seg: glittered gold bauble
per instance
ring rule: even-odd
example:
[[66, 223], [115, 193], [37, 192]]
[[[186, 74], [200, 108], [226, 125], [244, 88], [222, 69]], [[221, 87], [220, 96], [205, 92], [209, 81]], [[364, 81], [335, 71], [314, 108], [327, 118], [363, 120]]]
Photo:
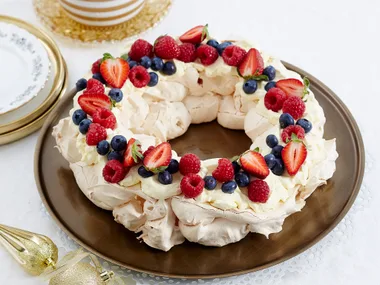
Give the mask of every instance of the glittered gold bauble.
[[50, 279], [49, 285], [104, 285], [106, 284], [101, 277], [97, 270], [93, 266], [88, 263], [79, 262], [60, 274]]
[[39, 275], [49, 267], [54, 267], [58, 258], [58, 250], [56, 246], [48, 237], [38, 234], [14, 228], [0, 224], [0, 242], [22, 267], [29, 273], [33, 275]]

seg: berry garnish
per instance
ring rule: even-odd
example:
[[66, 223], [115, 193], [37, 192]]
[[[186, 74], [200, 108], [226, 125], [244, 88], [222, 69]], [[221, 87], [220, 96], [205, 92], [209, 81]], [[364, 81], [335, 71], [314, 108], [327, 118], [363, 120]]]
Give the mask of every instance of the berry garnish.
[[104, 78], [102, 76], [100, 72], [98, 73], [96, 73], [92, 75], [92, 79], [93, 79], [97, 80], [103, 84], [106, 84], [106, 82]]
[[281, 158], [276, 158], [274, 162], [274, 164], [271, 169], [273, 174], [278, 175], [276, 176], [280, 176], [284, 173], [285, 169], [284, 163]]
[[231, 194], [235, 191], [237, 187], [237, 183], [234, 181], [229, 181], [224, 183], [223, 182], [221, 189], [223, 193]]
[[128, 54], [130, 58], [134, 61], [140, 61], [142, 57], [146, 56], [151, 57], [153, 56], [153, 46], [148, 42], [142, 39], [137, 39], [133, 44]]
[[146, 68], [147, 69], [149, 69], [150, 68], [152, 63], [151, 59], [147, 56], [143, 56], [145, 57], [142, 57], [140, 61], [140, 65]]
[[79, 125], [81, 121], [82, 121], [87, 118], [87, 114], [81, 109], [79, 109], [75, 111], [72, 116], [73, 123], [76, 125]]
[[239, 172], [241, 168], [241, 167], [237, 161], [233, 161], [232, 163], [234, 170], [234, 172], [235, 174]]
[[143, 156], [141, 148], [141, 143], [137, 140], [133, 138], [131, 138], [128, 142], [126, 150], [124, 154], [124, 161], [123, 163], [124, 167], [131, 167], [138, 164], [143, 158]]
[[114, 114], [113, 114], [111, 110], [104, 108], [99, 108], [94, 112], [92, 116], [93, 118], [93, 122], [99, 124], [105, 128], [115, 129], [116, 125], [116, 118]]
[[95, 113], [96, 110], [102, 108], [111, 109], [111, 103], [110, 99], [107, 95], [101, 94], [82, 94], [78, 99], [78, 103], [82, 109], [84, 111], [91, 116]]
[[244, 92], [247, 94], [252, 94], [256, 91], [258, 86], [257, 81], [252, 79], [253, 80], [248, 80], [244, 83], [243, 88]]
[[149, 146], [147, 150], [145, 150], [145, 152], [143, 154], [144, 158], [145, 157], [156, 147], [152, 146]]
[[211, 39], [209, 40], [208, 40], [206, 44], [215, 48], [218, 49], [219, 44], [218, 41], [214, 40], [216, 39]]
[[88, 131], [89, 127], [92, 122], [90, 119], [85, 119], [81, 121], [79, 125], [79, 130], [82, 134], [86, 134]]
[[240, 172], [235, 175], [235, 180], [238, 186], [241, 187], [246, 187], [250, 183], [250, 179], [249, 174], [248, 174], [244, 172]]
[[135, 61], [132, 60], [128, 62], [130, 70], [134, 67], [138, 65], [139, 64]]
[[182, 175], [186, 175], [191, 173], [195, 174], [199, 172], [201, 167], [201, 162], [199, 158], [195, 154], [189, 153], [191, 154], [185, 154], [185, 155], [181, 157], [179, 164], [179, 170]]
[[272, 148], [276, 146], [277, 144], [278, 146], [278, 140], [276, 136], [272, 134], [271, 134], [269, 135], [268, 135], [266, 139], [266, 143], [268, 146], [268, 147]]
[[150, 76], [147, 70], [147, 69], [142, 66], [136, 66], [132, 68], [129, 74], [129, 78], [132, 83], [135, 87], [140, 88], [147, 86], [150, 80]]
[[224, 51], [226, 47], [227, 49], [227, 47], [232, 45], [232, 43], [228, 41], [226, 41], [221, 43], [217, 46], [219, 47], [216, 47], [218, 52], [221, 57]]
[[107, 133], [105, 128], [100, 125], [96, 123], [92, 123], [89, 127], [86, 136], [86, 141], [87, 145], [92, 146], [96, 146], [100, 141], [105, 140], [106, 140], [107, 136]]
[[197, 44], [202, 42], [208, 35], [208, 25], [206, 24], [205, 26], [201, 25], [195, 27], [186, 32], [182, 35], [179, 38], [180, 41], [184, 43], [188, 43]]
[[162, 171], [166, 169], [170, 162], [172, 157], [171, 147], [169, 143], [168, 142], [164, 142], [158, 145], [148, 153], [143, 160], [143, 163], [146, 168], [151, 171], [155, 173], [161, 172]]
[[289, 175], [294, 176], [299, 170], [302, 165], [306, 159], [307, 155], [307, 150], [305, 145], [300, 141], [295, 138], [296, 139], [293, 139], [286, 145], [282, 151], [282, 158], [284, 162], [287, 171], [288, 171]]
[[174, 63], [175, 62], [168, 61], [166, 62], [165, 63], [163, 67], [162, 72], [162, 73], [166, 75], [172, 75], [176, 73], [176, 67]]
[[257, 49], [253, 48], [251, 48], [247, 53], [242, 61], [238, 64], [238, 68], [239, 74], [243, 77], [258, 76], [262, 74], [264, 69], [264, 64], [263, 59], [260, 53]]
[[234, 169], [232, 163], [229, 159], [225, 158], [222, 158], [218, 160], [218, 165], [216, 169], [212, 172], [212, 175], [217, 181], [222, 182], [226, 182], [232, 180], [234, 177]]
[[173, 174], [178, 172], [179, 170], [179, 162], [175, 159], [171, 159], [171, 160], [166, 170], [170, 173]]
[[108, 161], [115, 160], [120, 161], [118, 162], [123, 162], [123, 155], [120, 153], [116, 151], [111, 151], [107, 156]]
[[196, 60], [197, 56], [197, 52], [194, 44], [189, 43], [185, 43], [180, 45], [179, 44], [180, 54], [177, 59], [184, 62], [188, 63], [189, 62], [193, 62]]
[[269, 198], [270, 193], [270, 189], [266, 181], [262, 180], [253, 180], [248, 186], [248, 196], [251, 201], [257, 203], [266, 203]]
[[202, 193], [205, 183], [201, 176], [200, 176], [196, 174], [187, 174], [187, 175], [183, 177], [180, 184], [180, 188], [185, 197], [190, 198], [194, 198], [198, 196]]
[[243, 60], [247, 53], [243, 48], [237, 46], [231, 45], [225, 48], [222, 54], [222, 57], [224, 61], [227, 65], [234, 66], [239, 66], [239, 65]]
[[159, 79], [157, 73], [153, 72], [149, 72], [150, 80], [148, 84], [149, 87], [153, 87], [153, 86], [157, 85]]
[[283, 104], [283, 113], [288, 113], [296, 120], [300, 119], [303, 115], [306, 109], [305, 104], [300, 97], [293, 96], [286, 99]]
[[264, 158], [259, 152], [250, 150], [246, 152], [240, 157], [240, 163], [243, 169], [250, 174], [258, 178], [262, 179], [266, 178], [269, 174], [269, 169], [266, 163]]
[[202, 64], [207, 66], [212, 64], [217, 60], [219, 56], [217, 51], [214, 47], [207, 45], [202, 45], [198, 47], [196, 52], [197, 56], [200, 60]]
[[276, 75], [276, 71], [274, 67], [272, 66], [267, 66], [263, 71], [263, 73], [262, 74], [267, 76], [269, 81], [270, 81], [274, 80]]
[[268, 167], [268, 168], [272, 169], [275, 165], [276, 156], [275, 158], [274, 154], [270, 154], [272, 153], [265, 155], [264, 158], [266, 163]]
[[158, 175], [158, 179], [161, 184], [166, 185], [171, 184], [173, 180], [172, 174], [166, 170], [164, 171], [159, 173]]
[[304, 130], [306, 134], [307, 133], [310, 132], [312, 128], [312, 124], [309, 120], [305, 119], [299, 119], [296, 124], [297, 125], [301, 126]]
[[76, 83], [76, 88], [77, 92], [78, 92], [85, 89], [87, 86], [87, 80], [83, 78], [79, 79]]
[[203, 187], [206, 188], [208, 190], [214, 190], [216, 187], [217, 183], [216, 179], [212, 176], [205, 176], [204, 179], [205, 186]]
[[152, 60], [152, 62], [151, 69], [155, 71], [159, 71], [163, 69], [164, 63], [162, 59], [158, 57], [154, 57]]
[[125, 137], [121, 135], [116, 135], [112, 138], [111, 142], [111, 146], [113, 150], [118, 151], [124, 151], [126, 149], [127, 141]]
[[104, 140], [102, 141], [100, 141], [97, 145], [97, 150], [98, 154], [103, 156], [107, 154], [108, 154], [108, 153], [110, 149], [110, 145], [108, 141]]
[[271, 154], [272, 154], [277, 158], [281, 158], [281, 153], [284, 147], [280, 145], [278, 145], [273, 148], [272, 149]]
[[291, 125], [294, 125], [294, 121], [293, 117], [289, 114], [287, 113], [283, 113], [282, 115], [281, 113], [279, 120], [280, 126], [281, 128], [285, 128]]
[[144, 166], [140, 166], [138, 169], [138, 173], [141, 177], [146, 178], [150, 177], [154, 175], [154, 173], [146, 169], [145, 168]]
[[82, 93], [85, 94], [104, 94], [105, 88], [104, 90], [104, 86], [99, 80], [92, 78], [88, 80], [87, 85], [87, 89]]
[[128, 63], [124, 60], [120, 58], [113, 58], [110, 54], [106, 53], [103, 58], [100, 68], [100, 72], [102, 76], [107, 83], [109, 85], [114, 88], [121, 88], [124, 84], [128, 77], [129, 72], [130, 68]]
[[99, 59], [92, 64], [92, 69], [91, 67], [92, 74], [99, 73], [100, 73], [100, 64], [102, 59]]
[[272, 81], [268, 82], [264, 87], [264, 88], [267, 92], [268, 91], [272, 88], [276, 87], [276, 82]]
[[103, 169], [103, 174], [104, 180], [110, 183], [117, 183], [123, 180], [129, 170], [127, 171], [119, 161], [115, 160], [109, 160]]
[[297, 125], [293, 125], [286, 127], [282, 132], [281, 137], [282, 141], [286, 143], [290, 140], [291, 140], [293, 135], [294, 135], [299, 139], [303, 139], [305, 136], [305, 132], [303, 128], [301, 126]]
[[266, 94], [264, 98], [264, 104], [266, 108], [275, 112], [277, 112], [283, 108], [284, 101], [286, 100], [286, 95], [281, 89], [277, 88], [271, 88]]
[[167, 36], [162, 36], [157, 39], [154, 45], [154, 53], [159, 57], [163, 59], [167, 59], [169, 60], [177, 58], [180, 54], [180, 50], [177, 43], [176, 42], [172, 37], [165, 35]]
[[109, 94], [108, 94], [112, 100], [113, 100], [117, 103], [122, 101], [121, 100], [123, 99], [123, 93], [120, 89], [116, 88], [112, 88], [109, 92]]
[[291, 78], [289, 79], [284, 79], [277, 81], [276, 86], [281, 89], [289, 96], [296, 96], [302, 98], [304, 95], [309, 93], [308, 89], [309, 85], [309, 81], [306, 77], [304, 80], [304, 83], [297, 79]]

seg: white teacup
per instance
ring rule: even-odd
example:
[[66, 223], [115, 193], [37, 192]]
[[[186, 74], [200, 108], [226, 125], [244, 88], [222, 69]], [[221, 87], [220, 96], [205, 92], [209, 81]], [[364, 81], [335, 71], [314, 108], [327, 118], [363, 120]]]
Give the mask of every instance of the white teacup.
[[63, 8], [72, 19], [80, 23], [91, 26], [110, 26], [119, 24], [132, 18], [138, 14], [144, 6], [145, 0], [59, 0], [59, 1]]

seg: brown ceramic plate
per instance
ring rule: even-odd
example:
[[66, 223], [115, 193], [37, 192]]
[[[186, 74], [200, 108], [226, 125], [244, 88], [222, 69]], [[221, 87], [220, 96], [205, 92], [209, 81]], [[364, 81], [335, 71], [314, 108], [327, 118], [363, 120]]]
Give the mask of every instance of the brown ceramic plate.
[[[337, 137], [337, 150], [340, 156], [337, 162], [337, 170], [327, 185], [315, 191], [302, 211], [287, 218], [280, 233], [271, 235], [269, 239], [259, 234], [250, 234], [241, 241], [221, 248], [203, 246], [188, 242], [173, 248], [168, 252], [156, 250], [138, 241], [135, 234], [127, 230], [121, 225], [114, 222], [112, 214], [93, 205], [81, 192], [67, 163], [54, 147], [55, 143], [51, 135], [52, 129], [59, 119], [65, 117], [72, 105], [73, 92], [66, 95], [47, 120], [41, 132], [35, 155], [35, 177], [42, 199], [53, 218], [67, 234], [85, 248], [109, 261], [130, 269], [170, 277], [198, 278], [225, 277], [260, 270], [291, 258], [309, 248], [320, 240], [335, 227], [348, 211], [357, 196], [362, 181], [364, 168], [364, 148], [360, 132], [352, 116], [341, 100], [329, 89], [314, 77], [287, 63], [287, 67], [307, 77], [311, 80], [311, 88], [324, 109], [327, 120], [325, 135], [327, 139]], [[194, 152], [203, 158], [220, 157], [230, 157], [248, 149], [250, 142], [243, 131], [233, 131], [225, 129], [214, 123], [191, 126], [185, 135], [172, 141], [173, 147], [180, 155], [189, 151]]]

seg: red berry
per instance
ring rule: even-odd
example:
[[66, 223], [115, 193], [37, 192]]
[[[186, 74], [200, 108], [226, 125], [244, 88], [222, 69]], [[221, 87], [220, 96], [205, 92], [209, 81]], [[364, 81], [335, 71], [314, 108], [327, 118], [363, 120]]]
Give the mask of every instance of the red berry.
[[93, 78], [92, 78], [87, 81], [87, 86], [86, 90], [84, 90], [83, 94], [104, 94], [105, 90], [104, 85], [99, 81]]
[[129, 78], [132, 83], [135, 87], [140, 88], [147, 86], [150, 80], [150, 76], [147, 70], [142, 66], [136, 66], [132, 68], [129, 74]]
[[199, 175], [195, 174], [188, 174], [182, 178], [180, 185], [181, 190], [185, 197], [190, 198], [194, 198], [198, 196], [202, 193], [204, 186], [204, 180]]
[[261, 179], [265, 179], [270, 173], [270, 171], [266, 163], [264, 158], [259, 152], [250, 150], [250, 151], [245, 152], [240, 158], [240, 163], [243, 169], [250, 174], [256, 177]]
[[208, 25], [202, 26], [204, 25], [201, 25], [197, 26], [184, 33], [183, 35], [179, 37], [180, 41], [184, 43], [190, 43], [197, 44], [202, 42], [208, 35]]
[[142, 39], [139, 39], [135, 41], [131, 47], [130, 51], [129, 51], [128, 55], [132, 60], [136, 61], [140, 61], [140, 59], [144, 56], [152, 57], [153, 55], [153, 46], [148, 42]]
[[172, 152], [170, 144], [167, 142], [163, 142], [150, 151], [144, 158], [143, 161], [144, 166], [149, 170], [155, 172], [155, 173], [160, 172], [166, 169], [170, 162], [172, 157]]
[[176, 42], [172, 37], [168, 36], [160, 36], [156, 41], [154, 45], [154, 53], [159, 57], [163, 59], [173, 59], [177, 58], [180, 54], [180, 50], [177, 43]]
[[303, 139], [305, 136], [305, 132], [303, 128], [301, 126], [297, 125], [290, 125], [283, 130], [281, 135], [282, 141], [286, 143], [290, 140], [292, 139], [292, 134], [295, 134], [299, 139]]
[[241, 63], [239, 65], [238, 69], [239, 73], [242, 77], [246, 77], [253, 76], [261, 75], [264, 69], [264, 62], [262, 57], [259, 51], [254, 48], [251, 48], [245, 56]]
[[177, 59], [184, 62], [193, 62], [196, 60], [197, 56], [195, 45], [190, 43], [186, 43], [179, 45], [180, 53], [180, 54]]
[[141, 149], [141, 143], [137, 140], [133, 138], [131, 138], [128, 142], [126, 150], [124, 154], [124, 161], [123, 163], [124, 167], [131, 167], [138, 164], [143, 157], [143, 155]]
[[90, 93], [92, 94], [84, 94], [80, 95], [78, 99], [78, 103], [83, 111], [91, 116], [92, 116], [95, 111], [100, 108], [104, 108], [111, 109], [111, 101], [109, 97], [107, 95], [103, 94], [94, 94]]
[[122, 163], [117, 160], [109, 160], [103, 169], [103, 174], [104, 180], [110, 183], [117, 183], [123, 180], [128, 172], [129, 172], [129, 168], [125, 169], [122, 164]]
[[99, 108], [94, 112], [92, 116], [93, 118], [93, 122], [99, 124], [105, 128], [115, 129], [116, 125], [116, 118], [112, 112], [111, 111], [111, 110], [104, 108]]
[[105, 128], [99, 124], [95, 123], [91, 123], [93, 124], [90, 124], [88, 131], [86, 135], [86, 142], [89, 146], [93, 146], [97, 145], [100, 141], [108, 139], [107, 138], [107, 133]]
[[100, 67], [101, 59], [99, 59], [93, 63], [92, 66], [92, 70], [91, 68], [92, 74], [99, 73], [100, 73]]
[[281, 155], [289, 175], [292, 176], [296, 175], [302, 165], [306, 159], [307, 157], [307, 151], [306, 147], [302, 142], [296, 141], [290, 141], [283, 149]]
[[104, 60], [103, 60], [100, 67], [100, 72], [102, 76], [109, 86], [116, 88], [122, 88], [124, 84], [128, 77], [129, 72], [130, 70], [129, 65], [124, 59], [118, 58], [108, 58]]
[[248, 196], [251, 201], [257, 203], [266, 203], [269, 197], [270, 193], [270, 189], [266, 181], [262, 180], [252, 180], [248, 186]]
[[277, 88], [271, 88], [266, 94], [264, 98], [264, 104], [266, 108], [275, 112], [277, 112], [283, 108], [284, 101], [285, 101], [287, 97], [286, 95], [281, 89]]
[[[288, 113], [296, 120], [300, 119], [303, 115], [306, 109], [305, 104], [301, 98], [296, 96], [290, 96], [292, 97], [288, 97], [283, 104], [283, 111], [284, 113]], [[275, 88], [270, 89], [271, 90]]]
[[207, 66], [212, 64], [217, 60], [219, 55], [217, 51], [214, 47], [207, 45], [201, 45], [201, 46], [197, 48], [197, 56], [200, 60], [202, 64]]
[[233, 45], [226, 47], [222, 54], [222, 57], [224, 61], [227, 65], [233, 66], [237, 66], [242, 62], [244, 58], [247, 53], [243, 48]]
[[191, 154], [185, 154], [185, 155], [181, 157], [179, 164], [179, 169], [181, 174], [184, 175], [191, 174], [191, 173], [195, 174], [199, 172], [201, 167], [201, 163], [199, 158], [195, 154], [189, 153]]
[[229, 159], [225, 158], [222, 158], [218, 160], [218, 165], [216, 169], [212, 172], [212, 175], [217, 181], [222, 182], [226, 182], [234, 179], [234, 169], [232, 163]]
[[156, 147], [152, 146], [149, 146], [147, 150], [143, 153], [144, 158], [145, 157]]
[[297, 79], [292, 78], [288, 79], [283, 79], [276, 82], [276, 87], [281, 89], [282, 90], [289, 96], [297, 96], [302, 98], [304, 95], [306, 93], [304, 84], [299, 80]]

